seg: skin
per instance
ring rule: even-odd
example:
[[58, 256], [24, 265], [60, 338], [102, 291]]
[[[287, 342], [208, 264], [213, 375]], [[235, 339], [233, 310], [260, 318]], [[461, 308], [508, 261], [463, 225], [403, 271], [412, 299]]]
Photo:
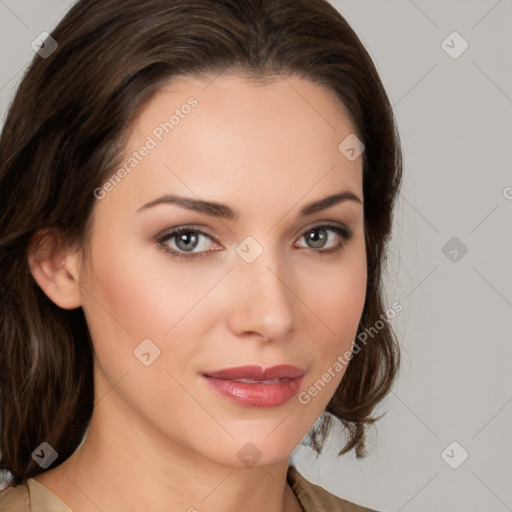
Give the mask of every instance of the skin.
[[[330, 90], [294, 75], [259, 84], [237, 75], [225, 74], [207, 82], [187, 77], [175, 79], [145, 106], [134, 124], [126, 151], [127, 159], [168, 116], [193, 96], [199, 103], [123, 180], [95, 204], [89, 236], [81, 247], [61, 247], [50, 232], [46, 238], [47, 252], [30, 255], [32, 274], [53, 302], [64, 308], [83, 307], [95, 349], [95, 408], [86, 441], [65, 463], [36, 477], [76, 512], [163, 510], [234, 511], [297, 511], [302, 510], [286, 481], [288, 458], [324, 410], [345, 372], [340, 370], [308, 404], [300, 403], [297, 396], [282, 406], [267, 408], [245, 407], [225, 400], [208, 387], [201, 376], [204, 371], [249, 364], [266, 367], [286, 363], [303, 368], [307, 372], [300, 391], [307, 391], [352, 346], [364, 305], [367, 274], [363, 223], [362, 157], [350, 162], [338, 149], [340, 142], [355, 131], [341, 102]], [[202, 256], [188, 261], [169, 257], [155, 238], [166, 229], [193, 225], [213, 238], [201, 236], [194, 253]], [[223, 219], [165, 203], [139, 212], [140, 207], [162, 195], [171, 193], [222, 203], [239, 212], [238, 219]], [[347, 200], [303, 218], [298, 215], [303, 206], [343, 190], [351, 191], [361, 202]], [[308, 244], [308, 231], [326, 221], [348, 227], [354, 234], [349, 242], [328, 229], [323, 247]], [[146, 367], [133, 354], [137, 346], [148, 337], [160, 350], [160, 356]], [[247, 263], [235, 250], [248, 235], [254, 238], [264, 251], [253, 263]], [[236, 455], [249, 442], [262, 454], [256, 464], [248, 468]], [[319, 253], [342, 243], [339, 253]], [[180, 251], [175, 239], [167, 241], [167, 247]]]

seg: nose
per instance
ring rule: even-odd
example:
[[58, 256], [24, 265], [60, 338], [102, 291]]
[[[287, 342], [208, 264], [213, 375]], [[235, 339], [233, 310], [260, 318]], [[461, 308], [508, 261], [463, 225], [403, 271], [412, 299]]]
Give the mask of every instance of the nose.
[[278, 256], [267, 249], [253, 262], [249, 263], [237, 256], [235, 267], [231, 273], [231, 285], [229, 307], [229, 326], [233, 333], [239, 336], [257, 336], [266, 341], [283, 339], [295, 327], [296, 309], [298, 305], [298, 301], [293, 292], [293, 280], [290, 272], [283, 271], [283, 267], [280, 263]]

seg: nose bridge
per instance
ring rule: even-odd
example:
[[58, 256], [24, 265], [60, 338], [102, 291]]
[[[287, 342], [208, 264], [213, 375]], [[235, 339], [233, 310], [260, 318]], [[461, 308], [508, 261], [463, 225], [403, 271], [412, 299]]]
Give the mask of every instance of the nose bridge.
[[265, 337], [271, 338], [284, 335], [293, 326], [294, 318], [294, 306], [293, 295], [289, 281], [291, 273], [284, 271], [278, 249], [258, 243], [253, 237], [249, 237], [237, 246], [237, 260], [235, 266], [234, 278], [238, 289], [236, 293], [237, 300], [233, 312], [234, 329], [239, 332], [244, 331], [258, 332]]

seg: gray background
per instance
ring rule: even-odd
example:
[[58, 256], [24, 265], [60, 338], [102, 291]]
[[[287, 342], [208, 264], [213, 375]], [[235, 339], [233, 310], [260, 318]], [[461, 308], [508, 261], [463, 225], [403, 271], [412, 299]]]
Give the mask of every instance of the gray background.
[[[312, 449], [299, 446], [292, 457], [299, 470], [309, 479], [343, 498], [383, 511], [512, 511], [512, 337], [512, 236], [512, 154], [512, 0], [414, 0], [336, 0], [334, 4], [356, 30], [375, 62], [393, 104], [404, 148], [405, 176], [397, 212], [386, 278], [388, 306], [399, 300], [404, 309], [392, 321], [403, 350], [402, 371], [394, 390], [378, 409], [387, 413], [370, 435], [373, 454], [358, 462], [351, 454], [336, 459], [334, 442], [317, 460]], [[32, 54], [31, 43], [42, 31], [50, 31], [73, 2], [61, 0], [0, 0], [0, 109], [3, 116]], [[459, 53], [463, 40], [447, 36], [456, 30], [470, 46], [455, 59], [444, 50]], [[456, 469], [450, 467], [460, 464], [466, 451], [469, 457]]]

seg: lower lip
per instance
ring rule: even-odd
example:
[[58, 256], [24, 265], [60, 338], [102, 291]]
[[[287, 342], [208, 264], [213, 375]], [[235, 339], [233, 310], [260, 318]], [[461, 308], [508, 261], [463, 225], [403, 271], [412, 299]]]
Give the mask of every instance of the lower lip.
[[301, 377], [284, 380], [276, 384], [254, 383], [248, 383], [226, 380], [203, 376], [211, 387], [223, 397], [240, 405], [247, 407], [257, 407], [264, 408], [280, 406], [292, 399], [297, 394], [304, 379], [304, 374]]

